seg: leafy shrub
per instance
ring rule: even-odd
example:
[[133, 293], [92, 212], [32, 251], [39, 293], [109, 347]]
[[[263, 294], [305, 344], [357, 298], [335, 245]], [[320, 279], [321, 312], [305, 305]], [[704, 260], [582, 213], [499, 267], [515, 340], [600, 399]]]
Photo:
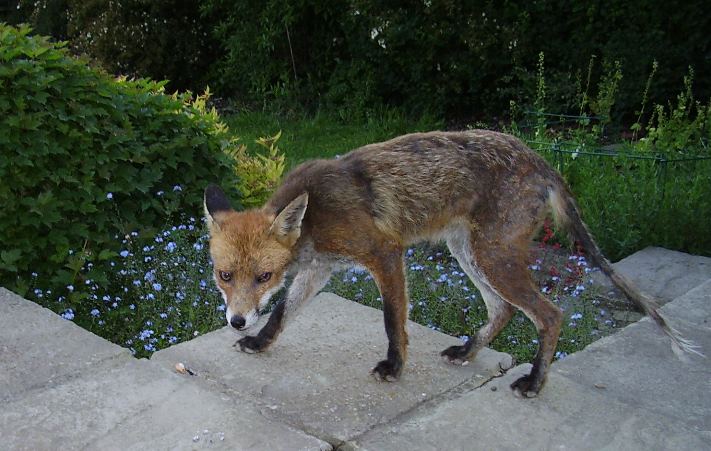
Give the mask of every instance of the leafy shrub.
[[[646, 127], [646, 136], [634, 145], [638, 150], [655, 153], [661, 153], [672, 158], [676, 155], [682, 154], [689, 155], [700, 154], [711, 155], [708, 149], [708, 144], [711, 137], [711, 99], [704, 104], [694, 99], [693, 90], [694, 69], [690, 68], [684, 80], [684, 90], [678, 94], [676, 105], [669, 103], [667, 108], [660, 104], [655, 105]], [[639, 121], [631, 127], [635, 132], [641, 129]]]
[[285, 155], [278, 149], [277, 142], [281, 136], [281, 131], [274, 136], [260, 138], [255, 142], [265, 150], [267, 154], [257, 153], [253, 155], [249, 153], [246, 145], [240, 145], [227, 152], [235, 160], [234, 169], [238, 180], [237, 188], [242, 195], [241, 203], [248, 208], [262, 206], [277, 186], [281, 179], [285, 168]]
[[215, 112], [205, 110], [206, 95], [193, 100], [189, 94], [164, 95], [162, 83], [145, 80], [114, 79], [69, 56], [63, 44], [52, 44], [42, 37], [31, 36], [29, 27], [17, 28], [0, 24], [0, 181], [0, 240], [3, 244], [0, 260], [0, 283], [24, 294], [31, 273], [36, 272], [56, 287], [76, 283], [83, 257], [92, 254], [94, 259], [107, 260], [116, 254], [115, 236], [123, 236], [137, 229], [149, 231], [165, 224], [171, 214], [182, 213], [196, 215], [201, 209], [203, 188], [209, 182], [227, 180], [224, 184], [234, 186], [231, 163], [223, 148], [230, 145], [228, 131]]
[[11, 13], [7, 19], [11, 23], [29, 22], [37, 32], [44, 35], [50, 34], [56, 39], [69, 41], [72, 52], [86, 55], [111, 73], [162, 80], [168, 79], [170, 89], [190, 89], [202, 91], [206, 85], [209, 65], [214, 59], [214, 46], [209, 30], [210, 25], [201, 20], [198, 2], [187, 0], [165, 0], [158, 2], [147, 0], [14, 0], [16, 7], [10, 5]]
[[[711, 255], [711, 224], [707, 219], [711, 214], [711, 155], [707, 149], [711, 134], [711, 99], [704, 104], [694, 98], [692, 68], [684, 80], [684, 87], [675, 104], [653, 106], [651, 116], [645, 127], [641, 125], [653, 77], [660, 66], [655, 62], [644, 89], [636, 123], [631, 127], [633, 140], [639, 133], [645, 136], [641, 139], [600, 149], [604, 138], [604, 126], [608, 124], [621, 76], [619, 64], [603, 63], [605, 72], [598, 83], [596, 95], [590, 95], [589, 76], [584, 89], [580, 81], [578, 92], [580, 117], [545, 113], [546, 83], [541, 63], [538, 78], [538, 94], [533, 103], [537, 108], [535, 120], [529, 119], [521, 125], [514, 123], [509, 131], [520, 136], [541, 152], [564, 176], [577, 198], [585, 219], [605, 254], [613, 260], [619, 259], [645, 247], [654, 245], [696, 254]], [[512, 104], [512, 116], [520, 111]], [[597, 121], [593, 121], [592, 114], [599, 115]]]
[[[555, 2], [416, 2], [409, 4], [368, 0], [327, 2], [268, 0], [261, 2], [232, 2], [224, 0], [201, 1], [201, 9], [219, 47], [212, 78], [221, 94], [259, 102], [284, 96], [298, 99], [304, 104], [324, 106], [341, 111], [352, 109], [359, 116], [364, 109], [386, 105], [416, 114], [426, 112], [452, 119], [502, 115], [511, 99], [519, 103], [536, 94], [537, 56], [544, 51], [549, 74], [547, 99], [551, 111], [574, 111], [581, 107], [574, 88], [576, 72], [588, 70], [588, 84], [596, 85], [605, 73], [615, 77], [615, 67], [589, 67], [588, 57], [595, 54], [599, 61], [619, 62], [625, 73], [625, 79], [608, 78], [602, 83], [618, 92], [614, 114], [631, 116], [652, 58], [664, 62], [658, 73], [661, 82], [648, 95], [657, 103], [674, 95], [672, 87], [682, 78], [676, 68], [693, 64], [700, 73], [707, 73], [711, 64], [705, 54], [711, 40], [711, 35], [702, 31], [711, 27], [711, 19], [703, 2], [668, 3], [651, 9], [644, 0], [571, 4], [564, 7]], [[701, 92], [710, 93], [711, 83], [708, 76], [699, 81]], [[604, 114], [609, 104], [590, 105]], [[678, 40], [677, 29], [684, 28], [689, 34]]]

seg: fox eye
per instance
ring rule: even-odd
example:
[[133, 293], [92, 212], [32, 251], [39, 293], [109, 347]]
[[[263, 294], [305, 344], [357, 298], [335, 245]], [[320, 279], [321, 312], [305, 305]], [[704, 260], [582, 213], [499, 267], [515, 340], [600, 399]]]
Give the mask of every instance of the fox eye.
[[272, 273], [270, 272], [265, 272], [258, 276], [256, 280], [257, 280], [258, 283], [264, 283], [270, 280]]
[[228, 282], [231, 280], [233, 275], [232, 272], [222, 271], [220, 271], [219, 274], [220, 277], [223, 281]]

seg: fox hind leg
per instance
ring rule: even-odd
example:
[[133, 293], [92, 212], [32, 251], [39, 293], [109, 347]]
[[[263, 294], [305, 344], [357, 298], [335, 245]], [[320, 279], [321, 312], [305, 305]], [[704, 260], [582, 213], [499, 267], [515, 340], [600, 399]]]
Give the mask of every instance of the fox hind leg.
[[507, 302], [522, 310], [534, 324], [538, 331], [539, 348], [534, 360], [531, 372], [513, 383], [510, 387], [523, 397], [533, 397], [537, 395], [545, 382], [548, 370], [553, 358], [559, 337], [562, 321], [562, 312], [549, 300], [542, 296], [534, 286], [526, 265], [526, 253], [523, 249], [515, 250], [508, 246], [486, 246], [475, 250], [477, 260], [482, 262], [480, 268], [491, 287]]
[[[465, 226], [450, 235], [447, 241], [450, 250], [470, 278], [480, 291], [488, 310], [489, 321], [476, 335], [461, 346], [453, 346], [443, 351], [442, 355], [451, 362], [460, 363], [474, 357], [479, 350], [488, 344], [508, 322], [518, 307], [533, 322], [539, 332], [539, 349], [534, 360], [531, 373], [512, 383], [511, 388], [524, 397], [536, 396], [544, 384], [557, 344], [562, 322], [562, 313], [554, 304], [539, 293], [532, 282], [526, 262], [531, 233], [525, 226], [518, 229], [506, 230], [505, 226], [488, 229], [497, 231], [488, 238], [485, 233], [476, 240], [471, 232]], [[502, 235], [508, 239], [501, 240]]]
[[506, 325], [514, 315], [516, 309], [493, 290], [477, 267], [472, 249], [473, 238], [470, 231], [466, 227], [453, 233], [448, 239], [447, 244], [451, 253], [479, 291], [487, 308], [488, 320], [487, 324], [480, 328], [476, 335], [468, 339], [465, 344], [449, 347], [440, 353], [449, 363], [462, 364], [475, 358], [476, 354], [490, 343]]

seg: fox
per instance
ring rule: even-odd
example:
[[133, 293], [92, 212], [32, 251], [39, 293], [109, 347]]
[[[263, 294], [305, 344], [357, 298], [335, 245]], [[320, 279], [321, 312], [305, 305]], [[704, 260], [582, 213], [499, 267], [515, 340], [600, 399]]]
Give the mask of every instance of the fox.
[[520, 397], [538, 396], [554, 357], [562, 322], [562, 311], [536, 288], [528, 268], [531, 244], [547, 218], [552, 217], [559, 229], [567, 231], [586, 251], [589, 259], [599, 268], [670, 337], [673, 349], [695, 352], [694, 345], [669, 326], [659, 312], [656, 301], [636, 288], [631, 281], [616, 271], [602, 253], [584, 222], [574, 197], [561, 176], [542, 157], [513, 135], [487, 130], [412, 133], [379, 143], [366, 145], [337, 158], [306, 161], [289, 172], [263, 207], [244, 211], [235, 211], [222, 188], [211, 184], [204, 191], [204, 209], [210, 237], [209, 248], [216, 285], [224, 300], [226, 319], [231, 328], [246, 332], [254, 325], [274, 294], [291, 279], [285, 298], [276, 303], [265, 325], [254, 335], [246, 335], [235, 343], [243, 353], [260, 353], [272, 346], [288, 320], [325, 286], [333, 272], [355, 265], [368, 270], [381, 293], [387, 348], [386, 358], [377, 363], [370, 373], [379, 381], [392, 382], [400, 378], [407, 359], [408, 337], [406, 330], [409, 303], [404, 260], [406, 248], [420, 242], [443, 242], [480, 293], [488, 312], [488, 322], [463, 344], [451, 346], [440, 353], [445, 360], [456, 365], [466, 364], [502, 330], [519, 309], [532, 321], [538, 331], [538, 348], [530, 372], [512, 383], [510, 388]]

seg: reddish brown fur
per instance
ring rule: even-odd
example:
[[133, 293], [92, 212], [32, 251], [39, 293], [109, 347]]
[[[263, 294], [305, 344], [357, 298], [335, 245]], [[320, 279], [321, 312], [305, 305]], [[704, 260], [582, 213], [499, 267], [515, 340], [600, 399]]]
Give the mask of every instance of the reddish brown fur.
[[[594, 247], [593, 256], [601, 255], [578, 216], [573, 200], [559, 175], [518, 139], [501, 133], [475, 130], [466, 132], [438, 132], [408, 135], [360, 148], [339, 159], [310, 161], [293, 170], [263, 209], [241, 213], [222, 211], [225, 201], [217, 197], [208, 217], [220, 226], [212, 228], [211, 248], [216, 271], [234, 270], [240, 283], [249, 284], [260, 271], [274, 272], [274, 285], [288, 269], [297, 274], [287, 297], [285, 312], [314, 295], [324, 284], [331, 269], [344, 259], [365, 266], [372, 274], [383, 296], [386, 332], [389, 340], [387, 359], [378, 364], [373, 373], [381, 379], [397, 379], [406, 360], [408, 338], [405, 329], [408, 307], [402, 252], [407, 245], [422, 240], [446, 240], [454, 256], [480, 290], [489, 311], [489, 323], [467, 344], [447, 349], [442, 354], [455, 363], [470, 359], [502, 329], [519, 307], [538, 327], [540, 348], [531, 373], [512, 386], [524, 395], [535, 395], [542, 386], [556, 347], [561, 324], [561, 312], [537, 291], [530, 278], [526, 263], [531, 239], [551, 211], [564, 222], [573, 223], [575, 234], [585, 233], [585, 243]], [[257, 336], [239, 343], [243, 350], [258, 351], [272, 342], [281, 327], [282, 314]], [[286, 230], [291, 234], [288, 242], [274, 235], [275, 224], [288, 218]], [[242, 302], [255, 305], [256, 296]], [[302, 210], [308, 195], [308, 208]], [[237, 301], [227, 295], [228, 303]]]

